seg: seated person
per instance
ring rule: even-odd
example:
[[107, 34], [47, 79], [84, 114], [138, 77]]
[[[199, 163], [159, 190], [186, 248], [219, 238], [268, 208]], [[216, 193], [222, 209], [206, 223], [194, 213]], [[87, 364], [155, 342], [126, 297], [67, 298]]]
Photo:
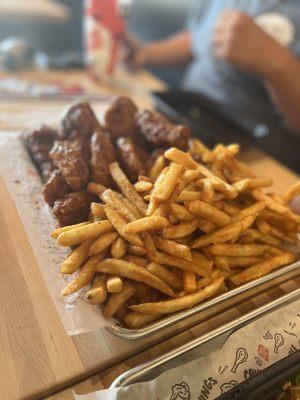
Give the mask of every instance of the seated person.
[[299, 0], [197, 0], [189, 20], [188, 28], [165, 40], [144, 44], [129, 35], [127, 39], [128, 46], [127, 61], [132, 67], [147, 66], [163, 67], [170, 66], [182, 66], [186, 68], [182, 84], [183, 89], [196, 91], [225, 106], [229, 112], [239, 115], [243, 120], [252, 124], [267, 119], [276, 125], [281, 120], [286, 121], [294, 130], [300, 133], [300, 61], [296, 58], [300, 56], [300, 13]]

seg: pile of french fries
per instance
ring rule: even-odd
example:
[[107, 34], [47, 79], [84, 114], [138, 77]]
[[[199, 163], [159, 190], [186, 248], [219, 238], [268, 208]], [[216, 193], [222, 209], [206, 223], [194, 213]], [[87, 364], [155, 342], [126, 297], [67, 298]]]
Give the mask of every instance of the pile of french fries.
[[287, 249], [291, 245], [297, 245], [300, 228], [300, 216], [293, 213], [289, 207], [290, 200], [300, 192], [300, 181], [281, 196], [264, 190], [273, 184], [271, 179], [259, 179], [243, 164], [236, 159], [240, 147], [234, 144], [227, 146], [219, 144], [212, 150], [207, 149], [198, 139], [192, 139], [187, 153], [172, 147], [157, 158], [147, 176], [139, 176], [138, 182], [132, 185], [117, 162], [110, 164], [110, 173], [120, 192], [112, 190], [91, 182], [88, 189], [99, 196], [100, 202], [91, 204], [90, 220], [76, 225], [56, 229], [52, 234], [60, 246], [71, 246], [73, 250], [61, 266], [60, 273], [76, 275], [61, 294], [67, 296], [86, 286], [92, 285], [86, 293], [87, 300], [94, 305], [103, 304], [103, 316], [116, 318], [129, 328], [138, 328], [171, 313], [189, 308], [232, 287], [261, 277], [296, 260], [297, 254]]

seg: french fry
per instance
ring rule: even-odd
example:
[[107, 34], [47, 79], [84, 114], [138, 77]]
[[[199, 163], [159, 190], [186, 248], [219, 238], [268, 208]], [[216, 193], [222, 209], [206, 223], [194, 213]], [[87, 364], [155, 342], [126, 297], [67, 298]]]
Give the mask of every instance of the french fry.
[[91, 193], [97, 195], [101, 195], [107, 188], [104, 186], [98, 183], [93, 182], [89, 182], [87, 186], [87, 190]]
[[147, 258], [137, 256], [133, 255], [126, 255], [124, 259], [127, 261], [140, 266], [143, 267], [145, 267], [148, 263], [148, 262]]
[[96, 273], [94, 269], [99, 261], [99, 257], [90, 257], [73, 280], [68, 284], [62, 292], [62, 296], [66, 296], [71, 294], [79, 290], [92, 282], [94, 278]]
[[143, 200], [138, 194], [124, 173], [119, 166], [120, 165], [116, 162], [109, 164], [109, 167], [111, 175], [115, 182], [118, 186], [123, 194], [131, 203], [135, 205], [142, 214], [143, 215], [145, 215], [146, 209], [146, 205]]
[[170, 223], [166, 218], [160, 216], [156, 216], [152, 215], [152, 216], [145, 217], [129, 223], [126, 225], [124, 229], [125, 233], [130, 234], [138, 233], [148, 231], [159, 230], [163, 228], [167, 227], [171, 224]]
[[111, 250], [111, 254], [113, 258], [120, 259], [126, 254], [126, 243], [124, 239], [120, 236], [112, 243]]
[[163, 203], [159, 205], [153, 213], [152, 215], [155, 216], [160, 216], [165, 218], [169, 218], [169, 214], [170, 214], [167, 204], [163, 204]]
[[150, 182], [144, 181], [143, 180], [136, 182], [134, 185], [135, 190], [139, 193], [146, 192], [152, 190], [153, 186], [154, 185]]
[[89, 248], [92, 244], [92, 240], [88, 240], [83, 242], [74, 250], [72, 252], [63, 262], [60, 269], [60, 273], [63, 274], [71, 274], [75, 272], [83, 263], [86, 260]]
[[[189, 140], [189, 152], [192, 154], [197, 154], [201, 156], [204, 162], [207, 162], [211, 161], [211, 151], [198, 139], [193, 138]], [[205, 158], [207, 160], [205, 161], [204, 160]]]
[[94, 280], [92, 287], [86, 294], [86, 297], [90, 304], [97, 305], [103, 303], [106, 299], [107, 296], [106, 281], [107, 278], [106, 275], [98, 275]]
[[209, 221], [204, 220], [206, 219], [199, 219], [198, 224], [198, 228], [204, 232], [205, 233], [209, 233], [215, 230], [216, 228], [216, 226], [212, 223]]
[[166, 253], [174, 256], [180, 258], [190, 261], [192, 260], [192, 256], [189, 247], [169, 240], [164, 240], [158, 237], [153, 237], [156, 248]]
[[262, 201], [260, 202], [258, 202], [244, 209], [237, 213], [235, 217], [232, 219], [234, 222], [242, 220], [245, 218], [254, 214], [258, 215], [263, 210], [265, 209], [266, 205], [266, 203]]
[[132, 263], [121, 260], [111, 259], [107, 259], [96, 265], [96, 268], [98, 272], [113, 274], [136, 281], [141, 282], [147, 282], [147, 285], [156, 289], [161, 292], [173, 297], [175, 294], [171, 288], [164, 282], [160, 279], [155, 276], [148, 271], [146, 269]]
[[223, 227], [230, 224], [231, 220], [231, 218], [225, 213], [221, 211], [217, 208], [211, 205], [199, 200], [195, 200], [197, 201], [189, 202], [188, 207], [189, 211], [196, 215], [200, 216], [218, 226]]
[[232, 272], [219, 269], [214, 269], [209, 277], [205, 277], [200, 279], [196, 282], [197, 290], [201, 289], [209, 285], [218, 278], [222, 277], [226, 279], [226, 278], [232, 274]]
[[213, 259], [213, 263], [215, 267], [222, 270], [229, 271], [230, 269], [229, 263], [228, 263], [226, 258], [221, 256], [214, 256]]
[[176, 199], [177, 202], [183, 202], [188, 201], [199, 200], [202, 198], [202, 194], [200, 192], [183, 189], [178, 195]]
[[258, 190], [253, 190], [251, 193], [254, 198], [259, 201], [264, 201], [266, 205], [266, 207], [273, 211], [277, 212], [279, 214], [284, 214], [288, 212], [289, 210], [289, 208], [277, 202], [270, 197], [263, 193]]
[[146, 211], [146, 215], [149, 216], [153, 214], [157, 208], [159, 203], [159, 202], [153, 195], [153, 194], [155, 191], [160, 185], [167, 173], [169, 169], [169, 167], [165, 167], [160, 173], [155, 182], [154, 181], [154, 186], [150, 196], [149, 197], [149, 203]]
[[161, 316], [157, 315], [148, 315], [134, 312], [130, 312], [125, 315], [123, 319], [125, 326], [131, 329], [137, 329], [144, 326], [145, 325], [156, 320]]
[[247, 178], [236, 182], [232, 185], [239, 193], [242, 193], [248, 190], [252, 190], [271, 186], [273, 184], [273, 180], [271, 179], [265, 179], [251, 178]]
[[185, 171], [182, 177], [183, 182], [187, 185], [188, 184], [191, 182], [195, 181], [199, 178], [200, 174], [199, 170], [191, 170], [189, 169]]
[[102, 193], [101, 198], [104, 203], [110, 207], [116, 210], [125, 221], [128, 222], [133, 221], [137, 219], [135, 215], [131, 210], [132, 209], [128, 208], [124, 201], [125, 199], [122, 195], [109, 189]]
[[276, 256], [270, 259], [264, 261], [247, 269], [242, 272], [237, 274], [230, 277], [230, 280], [233, 284], [238, 285], [249, 281], [255, 279], [259, 278], [275, 270], [284, 265], [292, 263], [295, 259], [295, 255], [291, 253], [284, 253], [284, 254]]
[[218, 230], [212, 233], [207, 234], [199, 237], [192, 242], [192, 248], [198, 248], [207, 246], [211, 244], [218, 243], [223, 243], [236, 238], [240, 236], [244, 231], [250, 227], [258, 214], [254, 214], [225, 227]]
[[181, 297], [175, 299], [169, 300], [154, 303], [147, 303], [136, 305], [130, 307], [133, 311], [138, 312], [149, 315], [157, 315], [168, 314], [180, 311], [184, 309], [192, 307], [197, 304], [213, 296], [219, 291], [222, 286], [224, 282], [224, 278], [217, 278], [214, 282], [202, 289], [194, 293]]
[[214, 244], [209, 247], [209, 252], [214, 255], [224, 256], [237, 257], [262, 256], [266, 250], [266, 245], [254, 244], [232, 244], [228, 243], [224, 244], [218, 243], [220, 244]]
[[94, 202], [92, 202], [91, 205], [91, 211], [93, 216], [102, 219], [106, 219], [106, 214], [104, 210], [104, 206], [105, 205]]
[[106, 286], [108, 294], [109, 293], [118, 293], [122, 291], [123, 287], [123, 282], [121, 278], [117, 276], [113, 275], [109, 275], [107, 278]]
[[62, 246], [72, 246], [82, 242], [86, 240], [93, 239], [104, 233], [106, 233], [113, 230], [113, 227], [110, 221], [106, 220], [102, 220], [74, 228], [70, 230], [63, 232], [59, 235], [57, 239], [57, 243]]
[[189, 293], [194, 293], [196, 290], [196, 276], [194, 272], [188, 271], [184, 271], [183, 274], [183, 288], [184, 292]]
[[90, 223], [91, 222], [86, 221], [78, 224], [67, 226], [62, 227], [58, 228], [51, 232], [50, 236], [56, 239], [58, 238], [58, 237], [61, 233], [69, 231], [86, 225]]
[[265, 243], [272, 246], [276, 246], [275, 247], [280, 245], [280, 240], [270, 235], [263, 234], [258, 231], [254, 229], [249, 229], [245, 231], [245, 235], [250, 235], [254, 240], [258, 240], [260, 242]]
[[170, 208], [175, 217], [179, 220], [184, 221], [189, 221], [195, 218], [195, 216], [189, 211], [188, 211], [186, 207], [175, 203], [171, 203], [170, 206]]
[[290, 203], [291, 200], [295, 197], [300, 194], [300, 181], [299, 181], [296, 183], [288, 190], [281, 196], [284, 203], [286, 204]]
[[142, 234], [143, 242], [144, 240], [145, 247], [149, 255], [151, 255], [155, 253], [156, 251], [156, 249], [153, 238], [152, 237], [149, 233], [146, 232]]
[[110, 232], [100, 236], [90, 247], [88, 253], [89, 256], [97, 255], [110, 246], [117, 238], [118, 237], [118, 233], [114, 232]]
[[144, 248], [139, 246], [135, 246], [131, 244], [130, 243], [127, 247], [127, 253], [131, 255], [139, 256], [143, 256], [147, 254], [147, 250]]
[[203, 254], [197, 251], [194, 250], [190, 253], [192, 253], [192, 262], [197, 266], [200, 271], [201, 268], [201, 275], [206, 276], [211, 274], [213, 266], [213, 262], [209, 259]]
[[[227, 257], [215, 256], [221, 258], [225, 261], [229, 268], [243, 268], [258, 264], [263, 261], [263, 257], [253, 256], [244, 256], [246, 257], [239, 256], [235, 256]], [[217, 268], [221, 268], [220, 264], [216, 263]]]
[[168, 200], [172, 193], [178, 181], [178, 180], [182, 175], [184, 171], [184, 169], [181, 165], [173, 163], [172, 162], [167, 172], [158, 187], [157, 185], [153, 191], [152, 195], [156, 200], [160, 201], [164, 201]]
[[173, 239], [187, 236], [192, 233], [197, 229], [198, 225], [198, 219], [194, 219], [194, 220], [186, 222], [183, 222], [177, 225], [175, 225], [163, 229], [163, 233], [162, 235], [164, 239]]
[[213, 201], [214, 197], [214, 188], [212, 184], [211, 180], [205, 180], [203, 184], [202, 199], [203, 201], [207, 203], [211, 203]]
[[129, 234], [125, 232], [126, 221], [118, 214], [115, 210], [108, 206], [105, 206], [105, 210], [107, 217], [110, 221], [111, 223], [117, 231], [124, 239], [133, 244], [139, 246], [143, 246], [143, 244], [140, 238], [137, 234]]
[[152, 262], [146, 267], [149, 272], [150, 272], [161, 279], [165, 282], [175, 291], [180, 291], [182, 288], [182, 280], [175, 274], [159, 264]]
[[198, 167], [198, 163], [194, 161], [190, 154], [184, 152], [176, 148], [173, 147], [169, 149], [164, 153], [165, 158], [176, 163], [180, 164], [184, 167], [189, 169], [196, 170]]
[[144, 175], [139, 175], [138, 177], [138, 181], [142, 181], [152, 183], [151, 180], [151, 179]]
[[123, 288], [121, 292], [112, 294], [110, 296], [104, 307], [103, 311], [103, 315], [107, 318], [109, 318], [116, 314], [116, 313], [128, 300], [128, 299], [134, 295], [135, 291], [134, 285], [128, 282], [124, 282]]
[[164, 168], [165, 164], [164, 156], [162, 155], [161, 155], [157, 157], [154, 163], [149, 172], [149, 177], [151, 181], [151, 182], [155, 182], [158, 177]]

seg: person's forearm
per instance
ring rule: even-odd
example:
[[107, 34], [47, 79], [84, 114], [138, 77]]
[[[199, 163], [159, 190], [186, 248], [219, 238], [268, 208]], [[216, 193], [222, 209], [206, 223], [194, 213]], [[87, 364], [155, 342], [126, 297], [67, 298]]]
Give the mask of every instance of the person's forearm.
[[191, 48], [191, 44], [190, 33], [187, 31], [182, 31], [174, 36], [162, 41], [147, 43], [144, 48], [145, 56], [145, 63], [149, 66], [163, 67], [170, 66], [184, 66], [188, 64], [192, 57]]
[[266, 77], [266, 85], [275, 104], [284, 115], [290, 124], [300, 133], [300, 62], [291, 55], [288, 55], [286, 60], [282, 60], [282, 65], [277, 68], [277, 69], [270, 72], [269, 76]]

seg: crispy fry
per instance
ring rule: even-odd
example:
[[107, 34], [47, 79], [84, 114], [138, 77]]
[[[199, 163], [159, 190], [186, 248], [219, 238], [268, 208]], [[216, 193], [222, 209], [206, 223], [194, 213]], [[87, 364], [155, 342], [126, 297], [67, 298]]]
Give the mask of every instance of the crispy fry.
[[180, 258], [190, 261], [192, 260], [192, 256], [189, 247], [169, 240], [164, 240], [158, 237], [154, 237], [154, 242], [156, 247], [160, 250], [166, 253], [174, 256]]
[[111, 275], [107, 277], [106, 287], [108, 293], [118, 293], [122, 291], [123, 287], [123, 283], [122, 279], [119, 276]]
[[105, 206], [105, 211], [107, 216], [111, 223], [117, 231], [124, 239], [133, 244], [138, 246], [142, 246], [143, 244], [140, 238], [137, 234], [129, 234], [125, 232], [126, 221], [114, 210], [110, 207], [109, 206]]
[[164, 168], [165, 164], [164, 156], [162, 155], [161, 155], [157, 157], [154, 163], [149, 172], [149, 177], [151, 181], [151, 182], [155, 182], [158, 177]]
[[113, 259], [107, 259], [96, 265], [97, 271], [104, 273], [108, 273], [113, 274], [136, 281], [141, 282], [147, 282], [147, 285], [156, 289], [161, 292], [166, 294], [172, 297], [175, 295], [172, 289], [164, 282], [149, 272], [144, 268], [132, 263], [126, 261]]
[[126, 243], [124, 239], [120, 236], [119, 236], [113, 243], [111, 247], [111, 254], [113, 258], [120, 259], [126, 254]]
[[130, 243], [127, 247], [127, 253], [131, 255], [142, 256], [146, 255], [147, 254], [147, 250], [144, 248], [139, 246], [135, 246], [131, 244]]
[[218, 226], [223, 227], [230, 224], [231, 220], [231, 218], [225, 213], [221, 211], [217, 208], [211, 205], [206, 203], [199, 200], [195, 200], [197, 201], [189, 202], [188, 207], [189, 211], [196, 215], [202, 216], [204, 218], [209, 221]]
[[92, 288], [86, 293], [86, 297], [91, 304], [95, 305], [103, 303], [106, 299], [107, 296], [106, 281], [107, 278], [106, 275], [97, 275], [93, 283]]
[[145, 247], [149, 255], [151, 255], [155, 253], [156, 251], [156, 249], [153, 238], [152, 237], [149, 233], [146, 232], [142, 234], [143, 242], [144, 240]]
[[197, 154], [201, 156], [202, 156], [204, 162], [204, 157], [206, 160], [205, 162], [211, 161], [211, 158], [209, 157], [211, 154], [210, 150], [198, 139], [192, 138], [189, 141], [189, 150], [191, 154]]
[[162, 235], [164, 239], [171, 239], [183, 237], [187, 236], [196, 230], [198, 226], [198, 219], [194, 219], [194, 220], [186, 222], [183, 222], [177, 225], [174, 225], [170, 227], [166, 228], [163, 229], [163, 233]]
[[210, 245], [209, 249], [210, 253], [214, 255], [224, 256], [239, 257], [260, 256], [264, 254], [266, 250], [266, 245], [254, 244], [223, 244], [219, 243], [219, 244]]
[[251, 193], [254, 198], [259, 201], [264, 201], [267, 207], [271, 210], [276, 212], [280, 214], [284, 214], [288, 212], [289, 210], [289, 208], [277, 202], [270, 197], [263, 193], [258, 190], [253, 190]]
[[94, 269], [99, 261], [99, 257], [90, 257], [73, 280], [68, 284], [62, 292], [62, 296], [66, 296], [71, 294], [77, 291], [85, 286], [89, 284], [93, 281], [95, 275], [95, 271]]
[[198, 248], [210, 245], [216, 243], [223, 243], [238, 237], [247, 229], [251, 226], [255, 219], [258, 214], [253, 214], [243, 219], [225, 227], [218, 230], [212, 233], [207, 234], [196, 239], [192, 243], [192, 248]]
[[126, 255], [124, 259], [127, 261], [140, 266], [145, 267], [148, 263], [148, 262], [147, 258], [143, 257], [141, 257], [133, 255]]
[[205, 180], [203, 184], [202, 199], [203, 201], [207, 203], [211, 203], [213, 201], [214, 197], [214, 188], [212, 184], [211, 180]]
[[171, 224], [170, 223], [166, 218], [160, 216], [156, 216], [152, 215], [152, 216], [145, 217], [135, 221], [128, 223], [125, 227], [125, 233], [130, 234], [131, 234], [148, 231], [159, 230], [163, 228], [167, 227]]
[[133, 311], [138, 312], [145, 314], [151, 315], [164, 314], [168, 314], [192, 307], [208, 298], [209, 298], [216, 294], [222, 286], [224, 282], [224, 278], [217, 278], [214, 282], [207, 286], [203, 289], [196, 292], [179, 298], [153, 303], [147, 303], [136, 305], [130, 307]]
[[148, 315], [134, 312], [130, 312], [125, 315], [123, 319], [125, 326], [131, 329], [137, 329], [143, 326], [160, 318], [160, 316], [158, 315]]
[[114, 232], [110, 232], [100, 236], [90, 247], [88, 253], [89, 256], [97, 255], [110, 246], [117, 238], [118, 237], [118, 233]]
[[110, 221], [106, 220], [102, 220], [104, 221], [99, 221], [78, 227], [72, 229], [61, 233], [57, 239], [57, 243], [62, 246], [72, 246], [82, 242], [89, 239], [93, 239], [104, 233], [108, 232], [113, 230], [113, 227]]
[[250, 281], [250, 280], [259, 278], [275, 270], [284, 265], [292, 263], [295, 259], [295, 255], [291, 253], [284, 253], [284, 254], [276, 256], [270, 259], [264, 261], [247, 269], [242, 272], [237, 274], [230, 277], [230, 281], [236, 285]]
[[119, 213], [121, 217], [125, 219], [126, 222], [134, 221], [137, 219], [135, 215], [131, 210], [132, 209], [128, 208], [124, 201], [125, 199], [122, 195], [109, 189], [102, 193], [101, 198], [104, 203], [114, 209]]
[[150, 272], [161, 279], [165, 282], [175, 291], [180, 291], [182, 288], [182, 280], [175, 274], [159, 264], [152, 262], [146, 267], [149, 272]]
[[134, 295], [135, 291], [134, 285], [128, 282], [124, 282], [123, 288], [121, 292], [112, 294], [109, 298], [104, 307], [103, 311], [103, 315], [108, 318], [112, 317], [128, 300], [128, 299]]
[[105, 219], [106, 219], [106, 214], [104, 210], [104, 205], [99, 203], [93, 202], [91, 204], [91, 211], [93, 216], [98, 218]]
[[86, 260], [88, 251], [92, 243], [92, 240], [88, 240], [83, 242], [74, 250], [72, 252], [64, 261], [61, 266], [60, 271], [61, 274], [71, 274], [75, 272], [83, 263]]
[[[243, 268], [258, 264], [263, 261], [263, 257], [253, 256], [244, 256], [246, 257], [238, 256], [234, 256], [230, 257], [222, 257], [230, 269], [231, 268]], [[217, 262], [216, 266], [220, 269], [220, 264], [219, 266]], [[221, 256], [216, 256], [219, 257]]]
[[272, 246], [276, 246], [275, 247], [280, 245], [280, 240], [270, 235], [263, 234], [258, 231], [254, 229], [249, 229], [245, 231], [246, 236], [247, 235], [249, 235], [255, 239], [253, 240], [257, 240], [263, 243], [265, 243]]
[[86, 225], [90, 223], [88, 222], [83, 222], [78, 224], [62, 227], [58, 228], [51, 232], [51, 237], [57, 239], [58, 237], [61, 233], [69, 231]]
[[139, 193], [142, 192], [146, 192], [152, 190], [153, 186], [154, 185], [150, 182], [144, 181], [143, 180], [136, 182], [134, 185], [135, 190]]
[[281, 196], [284, 203], [287, 204], [296, 196], [300, 194], [300, 181], [299, 181], [296, 183], [288, 190]]
[[245, 218], [254, 214], [258, 214], [263, 210], [265, 209], [266, 205], [266, 203], [262, 201], [260, 202], [258, 202], [242, 210], [234, 217], [233, 216], [233, 221], [239, 221]]
[[159, 203], [159, 202], [153, 195], [153, 194], [157, 188], [159, 188], [160, 185], [167, 173], [169, 169], [169, 167], [165, 167], [161, 172], [158, 177], [154, 183], [154, 186], [151, 194], [149, 199], [149, 203], [146, 211], [146, 215], [148, 216], [152, 215], [157, 208]]
[[87, 186], [87, 190], [91, 193], [97, 195], [101, 195], [107, 188], [104, 186], [98, 183], [93, 182], [89, 182]]
[[181, 205], [175, 203], [171, 203], [173, 204], [170, 204], [170, 208], [175, 217], [179, 220], [184, 221], [189, 221], [195, 218], [195, 217], [191, 212], [187, 210], [187, 208]]
[[196, 276], [194, 272], [188, 271], [183, 271], [183, 289], [185, 293], [194, 293], [196, 290]]
[[198, 228], [205, 233], [209, 233], [215, 230], [216, 228], [216, 226], [209, 221], [207, 221], [204, 219], [199, 219], [198, 224]]
[[109, 164], [109, 167], [111, 175], [115, 182], [118, 186], [123, 194], [131, 203], [135, 205], [142, 214], [143, 215], [145, 215], [146, 209], [146, 205], [143, 200], [138, 194], [124, 173], [119, 166], [120, 165], [116, 162]]
[[228, 263], [226, 258], [221, 256], [214, 256], [213, 258], [213, 262], [215, 267], [222, 270], [229, 271], [230, 269], [229, 263]]
[[169, 218], [169, 214], [170, 214], [167, 204], [160, 204], [156, 209], [152, 215], [156, 216], [160, 216], [165, 218]]
[[248, 178], [241, 180], [234, 183], [233, 186], [239, 193], [242, 193], [248, 190], [252, 190], [271, 186], [273, 184], [273, 180], [271, 179], [263, 179], [251, 178]]
[[223, 270], [221, 269], [214, 269], [209, 277], [205, 277], [198, 280], [196, 284], [197, 288], [197, 290], [201, 289], [209, 285], [218, 278], [222, 277], [226, 279], [233, 272]]
[[198, 168], [198, 163], [196, 163], [190, 155], [190, 154], [184, 152], [179, 150], [179, 149], [173, 147], [164, 152], [164, 156], [169, 160], [182, 165], [183, 167], [195, 170]]
[[201, 269], [202, 274], [200, 275], [206, 276], [210, 274], [211, 274], [213, 266], [213, 262], [209, 259], [203, 254], [197, 251], [194, 250], [190, 253], [192, 253], [192, 262], [200, 269]]
[[177, 202], [183, 202], [188, 201], [199, 200], [202, 198], [202, 194], [201, 193], [196, 191], [192, 191], [184, 189], [178, 195], [176, 199]]
[[173, 163], [172, 162], [167, 172], [159, 185], [154, 188], [152, 195], [156, 200], [160, 201], [164, 201], [168, 200], [172, 193], [178, 181], [178, 180], [182, 175], [184, 171], [184, 169], [181, 165]]
[[199, 170], [191, 170], [189, 169], [185, 171], [182, 177], [183, 182], [187, 185], [188, 184], [198, 179], [200, 175], [200, 174]]

